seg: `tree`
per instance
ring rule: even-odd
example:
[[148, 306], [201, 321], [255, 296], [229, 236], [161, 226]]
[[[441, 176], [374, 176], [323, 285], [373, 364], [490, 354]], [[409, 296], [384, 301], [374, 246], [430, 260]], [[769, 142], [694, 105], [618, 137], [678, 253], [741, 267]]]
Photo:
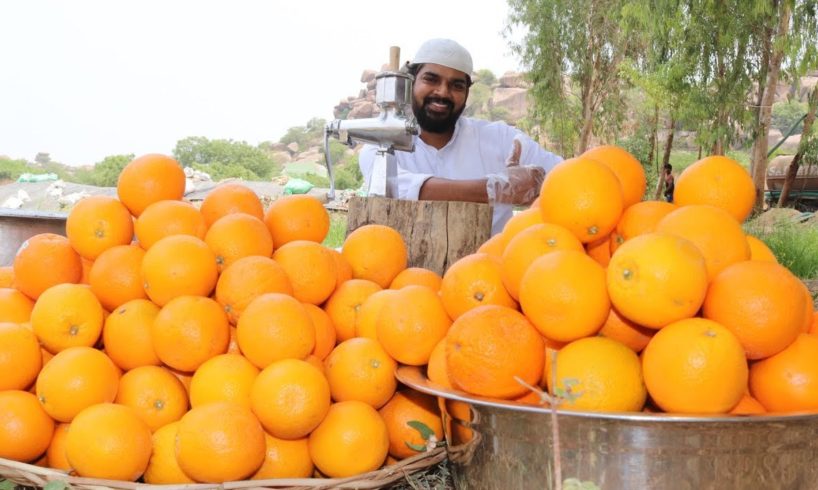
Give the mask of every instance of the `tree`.
[[126, 165], [136, 157], [133, 153], [126, 155], [117, 155], [107, 156], [101, 161], [96, 163], [91, 171], [85, 176], [79, 180], [86, 184], [104, 187], [116, 187], [119, 175]]
[[615, 132], [622, 118], [621, 81], [619, 70], [629, 48], [629, 39], [621, 25], [621, 10], [625, 0], [592, 0], [570, 1], [538, 0], [509, 0], [511, 11], [508, 30], [515, 26], [521, 27], [527, 32], [519, 43], [512, 43], [512, 50], [519, 55], [529, 71], [528, 75], [533, 83], [532, 90], [535, 116], [550, 127], [552, 134], [556, 134], [561, 153], [566, 156], [585, 151], [594, 132]]
[[50, 162], [51, 162], [50, 154], [46, 152], [38, 152], [35, 157], [35, 162], [39, 164], [46, 164]]
[[177, 142], [172, 154], [183, 167], [191, 167], [206, 172], [215, 180], [219, 180], [231, 177], [237, 177], [247, 180], [264, 180], [280, 172], [280, 168], [264, 150], [250, 145], [246, 142], [220, 139], [212, 140], [202, 137], [189, 137]]

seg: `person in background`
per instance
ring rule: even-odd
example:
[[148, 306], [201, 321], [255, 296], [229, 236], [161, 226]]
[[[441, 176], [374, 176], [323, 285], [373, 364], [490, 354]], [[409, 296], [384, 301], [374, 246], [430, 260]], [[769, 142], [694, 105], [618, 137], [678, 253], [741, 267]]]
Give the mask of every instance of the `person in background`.
[[[412, 108], [420, 130], [415, 139], [415, 152], [397, 151], [388, 158], [397, 158], [398, 176], [398, 199], [464, 201], [493, 204], [492, 234], [498, 233], [512, 215], [513, 206], [527, 206], [537, 198], [545, 174], [562, 161], [561, 157], [547, 151], [521, 131], [503, 122], [493, 122], [461, 116], [468, 99], [473, 68], [471, 54], [457, 42], [447, 39], [432, 39], [423, 43], [407, 68], [415, 78], [412, 96]], [[359, 156], [359, 165], [368, 187], [377, 148], [366, 144]]]
[[675, 179], [672, 173], [672, 164], [664, 164], [662, 177], [664, 181], [664, 197], [667, 202], [673, 202], [673, 195], [675, 187]]

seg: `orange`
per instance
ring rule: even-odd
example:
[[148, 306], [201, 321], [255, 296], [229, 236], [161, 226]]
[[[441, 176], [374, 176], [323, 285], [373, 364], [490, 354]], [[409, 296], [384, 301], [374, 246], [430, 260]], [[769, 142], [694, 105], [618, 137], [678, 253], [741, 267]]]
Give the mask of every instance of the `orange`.
[[587, 243], [583, 249], [589, 257], [590, 257], [603, 267], [607, 267], [609, 264], [611, 256], [612, 240], [613, 240], [612, 236], [606, 236], [598, 240]]
[[256, 480], [283, 478], [309, 478], [313, 476], [314, 466], [309, 453], [308, 438], [289, 440], [277, 438], [265, 433], [266, 452], [263, 464], [250, 478]]
[[675, 204], [664, 201], [640, 201], [626, 208], [619, 220], [614, 231], [611, 235], [611, 253], [614, 253], [619, 246], [626, 241], [637, 236], [655, 231], [657, 223], [665, 216], [678, 208]]
[[338, 401], [357, 400], [367, 403], [377, 409], [384, 405], [393, 395], [397, 386], [395, 375], [397, 364], [377, 341], [369, 338], [353, 338], [342, 342], [331, 352], [325, 363], [327, 377], [333, 400]]
[[371, 295], [362, 303], [356, 320], [355, 329], [355, 337], [365, 337], [373, 339], [377, 339], [377, 320], [381, 310], [387, 298], [393, 295], [397, 291], [392, 289], [385, 289], [376, 292]]
[[24, 323], [29, 322], [34, 303], [32, 300], [16, 289], [10, 288], [0, 288], [0, 322]]
[[594, 160], [605, 165], [615, 174], [622, 188], [623, 206], [626, 208], [641, 201], [645, 193], [647, 183], [643, 165], [633, 155], [623, 148], [612, 145], [601, 145], [586, 151], [580, 156]]
[[66, 438], [66, 456], [73, 469], [82, 477], [134, 481], [144, 473], [150, 459], [152, 448], [151, 432], [145, 422], [129, 407], [108, 403], [102, 403], [87, 408], [80, 412], [72, 422]]
[[200, 239], [204, 239], [207, 228], [203, 217], [199, 211], [190, 203], [178, 200], [162, 200], [149, 205], [135, 221], [134, 230], [139, 245], [146, 250], [165, 237], [175, 235], [189, 235]]
[[497, 233], [485, 242], [477, 249], [477, 253], [483, 253], [501, 258], [506, 245], [507, 241], [502, 233]]
[[119, 388], [115, 399], [115, 403], [131, 407], [145, 422], [153, 432], [163, 426], [180, 419], [188, 409], [188, 402], [187, 391], [182, 383], [176, 376], [166, 369], [158, 366], [140, 366], [125, 373], [120, 380]]
[[85, 285], [65, 283], [54, 286], [45, 291], [37, 300], [31, 314], [31, 326], [44, 348], [53, 353], [75, 346], [93, 346], [101, 334], [103, 323], [103, 308], [89, 287]]
[[813, 322], [814, 312], [814, 303], [812, 294], [804, 282], [799, 281], [805, 298], [804, 305], [803, 322], [801, 331], [804, 333], [809, 333]]
[[523, 276], [520, 285], [520, 304], [523, 312], [539, 331], [549, 339], [566, 342], [595, 334], [601, 328], [608, 316], [611, 305], [606, 286], [605, 271], [602, 266], [583, 253], [571, 250], [561, 250], [543, 255], [534, 261]]
[[743, 222], [750, 214], [755, 203], [755, 187], [749, 172], [736, 161], [728, 157], [717, 155], [713, 155], [702, 159], [684, 169], [675, 181], [674, 202], [680, 206], [705, 204], [716, 206], [726, 211], [738, 222]]
[[734, 263], [750, 259], [750, 248], [739, 223], [725, 211], [717, 207], [709, 205], [688, 205], [680, 207], [660, 220], [656, 227], [657, 232], [670, 233], [690, 241], [697, 247], [704, 257], [709, 280], [713, 279], [721, 270]]
[[664, 411], [674, 413], [708, 414], [727, 413], [738, 404], [746, 390], [748, 379], [748, 368], [741, 343], [729, 330], [717, 322], [702, 318], [689, 318], [672, 323], [656, 333], [642, 353], [642, 359], [645, 383], [652, 400]]
[[255, 298], [266, 293], [281, 293], [292, 296], [293, 290], [292, 285], [286, 271], [279, 264], [269, 257], [250, 256], [239, 259], [221, 273], [216, 284], [215, 298], [222, 306], [227, 314], [231, 324], [235, 325], [246, 307]]
[[250, 395], [253, 383], [260, 372], [258, 368], [241, 355], [228, 353], [216, 356], [204, 362], [194, 373], [190, 385], [190, 404], [193, 408], [210, 403], [220, 401], [232, 402], [250, 409]]
[[[437, 442], [443, 440], [443, 429], [439, 410], [436, 399], [431, 396], [412, 390], [400, 390], [378, 411], [386, 423], [389, 436], [389, 454], [398, 459], [402, 459], [416, 455], [423, 451], [415, 448], [419, 446], [425, 448], [428, 442], [433, 445]], [[420, 422], [433, 431], [433, 439], [424, 440], [419, 430], [409, 424]]]
[[315, 345], [311, 354], [321, 361], [325, 359], [336, 345], [337, 335], [335, 327], [330, 317], [324, 310], [317, 306], [305, 302], [304, 306], [312, 321], [315, 331]]
[[186, 179], [183, 169], [176, 160], [168, 156], [157, 154], [148, 154], [134, 159], [125, 166], [119, 176], [117, 184], [117, 193], [120, 200], [129, 210], [133, 216], [138, 217], [151, 204], [163, 200], [181, 200], [184, 194]]
[[250, 395], [251, 408], [268, 433], [275, 437], [290, 440], [304, 438], [321, 423], [328, 411], [331, 403], [329, 383], [321, 371], [305, 361], [294, 359], [284, 359], [273, 363], [262, 370], [253, 383]]
[[48, 467], [51, 468], [67, 471], [71, 470], [71, 466], [67, 459], [65, 452], [65, 444], [70, 424], [64, 423], [60, 423], [55, 427], [52, 439], [46, 453]]
[[398, 362], [409, 365], [425, 365], [434, 347], [446, 334], [452, 323], [439, 296], [432, 290], [423, 286], [408, 286], [387, 297], [376, 320], [376, 336], [388, 354]]
[[237, 337], [240, 349], [253, 364], [262, 369], [276, 361], [284, 359], [303, 359], [313, 351], [315, 344], [315, 328], [309, 315], [303, 305], [293, 297], [278, 293], [266, 293], [253, 300], [247, 307], [238, 322], [237, 329]]
[[156, 355], [151, 334], [151, 325], [161, 309], [147, 299], [135, 299], [121, 305], [108, 316], [105, 321], [102, 335], [106, 353], [117, 366], [126, 371], [140, 366], [157, 365], [161, 364], [161, 360]]
[[205, 236], [205, 242], [215, 254], [219, 272], [240, 258], [254, 255], [269, 257], [273, 251], [273, 241], [264, 223], [258, 218], [242, 213], [233, 213], [217, 220], [208, 230]]
[[50, 416], [59, 422], [69, 422], [84, 408], [96, 404], [114, 401], [118, 389], [120, 374], [117, 368], [105, 354], [90, 347], [71, 347], [56, 354], [42, 369], [36, 381], [36, 394], [43, 407]]
[[17, 251], [13, 264], [14, 286], [28, 297], [36, 300], [41, 293], [52, 286], [63, 283], [76, 283], [80, 281], [82, 274], [82, 263], [79, 255], [71, 246], [67, 238], [51, 233], [43, 233], [33, 236], [24, 242]]
[[814, 311], [812, 317], [812, 321], [808, 333], [814, 335], [818, 335], [818, 311]]
[[315, 197], [308, 195], [285, 195], [273, 201], [265, 212], [264, 221], [269, 230], [276, 248], [295, 240], [305, 240], [320, 243], [324, 240], [329, 230], [329, 215], [321, 202]]
[[266, 448], [263, 428], [254, 414], [248, 409], [239, 405], [227, 402], [214, 402], [191, 409], [180, 421], [176, 438], [176, 456], [180, 467], [184, 473], [198, 482], [217, 483], [244, 479], [255, 473], [264, 461]]
[[646, 399], [646, 391], [639, 359], [635, 352], [617, 341], [603, 337], [590, 337], [574, 341], [561, 348], [556, 357], [555, 373], [556, 387], [552, 385], [551, 375], [546, 377], [550, 393], [558, 398], [560, 408], [579, 410], [610, 412], [641, 411]]
[[215, 255], [202, 240], [188, 235], [174, 235], [162, 239], [153, 245], [146, 253], [143, 259], [141, 269], [141, 277], [148, 296], [152, 301], [160, 306], [179, 296], [188, 295], [208, 296], [213, 290], [217, 282], [218, 272]]
[[539, 208], [534, 207], [516, 213], [506, 222], [501, 233], [506, 244], [508, 243], [521, 232], [535, 225], [543, 224], [543, 219]]
[[42, 354], [37, 338], [31, 330], [20, 324], [0, 322], [0, 371], [3, 375], [0, 379], [0, 391], [7, 390], [22, 390], [28, 388], [35, 380], [42, 366]]
[[91, 267], [89, 274], [89, 282], [91, 289], [97, 297], [104, 308], [110, 311], [131, 300], [148, 298], [141, 280], [140, 271], [145, 252], [142, 248], [134, 245], [117, 245], [106, 250], [99, 255]]
[[130, 243], [133, 237], [133, 222], [129, 211], [118, 199], [109, 196], [98, 195], [82, 198], [73, 206], [66, 220], [66, 235], [73, 248], [83, 257], [92, 260], [105, 250], [116, 245], [125, 245]]
[[34, 395], [28, 392], [19, 390], [0, 391], [0, 457], [22, 462], [29, 462], [34, 460], [45, 452], [50, 445], [55, 425], [53, 420], [42, 408]]
[[584, 251], [582, 243], [569, 231], [562, 226], [550, 224], [537, 224], [529, 227], [519, 233], [508, 242], [502, 255], [502, 266], [501, 273], [504, 286], [510, 295], [515, 299], [519, 299], [519, 288], [521, 279], [532, 262], [542, 255], [558, 250], [574, 250], [580, 252]]
[[751, 235], [745, 235], [750, 249], [750, 260], [758, 260], [772, 262], [779, 262], [772, 251], [763, 241], [756, 237]]
[[323, 421], [309, 436], [309, 449], [311, 457], [317, 468], [321, 473], [333, 478], [343, 478], [375, 470], [382, 466], [388, 453], [389, 439], [386, 423], [374, 408], [367, 404], [359, 401], [346, 401], [333, 404]]
[[759, 415], [767, 413], [767, 410], [753, 397], [749, 393], [745, 393], [737, 405], [730, 410], [729, 414], [734, 415]]
[[475, 308], [456, 319], [446, 337], [446, 368], [450, 382], [456, 387], [472, 394], [500, 398], [511, 398], [524, 394], [528, 389], [515, 379], [519, 378], [531, 385], [537, 385], [543, 373], [545, 347], [542, 338], [529, 320], [517, 311], [497, 305], [487, 305]]
[[158, 313], [151, 326], [151, 336], [156, 354], [163, 363], [175, 369], [192, 373], [203, 363], [209, 359], [227, 351], [229, 339], [229, 323], [225, 314], [220, 306], [214, 299], [198, 296], [181, 296], [168, 302]]
[[613, 305], [623, 317], [641, 326], [657, 329], [675, 321], [696, 315], [705, 298], [708, 280], [705, 259], [695, 245], [685, 239], [666, 233], [648, 233], [632, 238], [621, 245], [613, 255], [607, 270], [607, 288]]
[[352, 279], [341, 284], [326, 301], [324, 309], [331, 319], [336, 331], [338, 339], [342, 341], [355, 337], [355, 327], [362, 304], [369, 297], [382, 289], [379, 285], [371, 281], [363, 279]]
[[0, 266], [0, 288], [9, 288], [14, 287], [14, 275], [13, 266]]
[[557, 224], [569, 229], [582, 243], [588, 243], [609, 235], [614, 229], [624, 208], [622, 189], [617, 176], [605, 165], [584, 157], [578, 157], [563, 161], [546, 175], [541, 188], [539, 208], [544, 222]]
[[342, 247], [342, 255], [351, 266], [354, 278], [367, 279], [373, 281], [383, 288], [387, 288], [398, 274], [407, 267], [408, 251], [404, 240], [396, 230], [387, 226], [375, 224], [369, 224], [360, 227], [349, 233]]
[[726, 327], [740, 340], [748, 359], [761, 359], [775, 354], [783, 350], [796, 339], [803, 330], [806, 300], [801, 281], [783, 266], [776, 263], [757, 261], [744, 261], [724, 269], [711, 283], [703, 304], [702, 316], [718, 322]]
[[638, 325], [622, 316], [615, 308], [611, 308], [608, 318], [598, 333], [598, 335], [612, 339], [617, 341], [628, 347], [635, 352], [641, 352], [648, 343], [655, 332], [655, 331]]
[[82, 284], [90, 285], [90, 271], [93, 265], [94, 261], [87, 259], [84, 257], [80, 257], [81, 261], [82, 268], [82, 272], [81, 277], [79, 283]]
[[389, 286], [390, 289], [399, 289], [408, 285], [419, 285], [428, 287], [434, 291], [439, 291], [442, 281], [442, 276], [433, 271], [419, 267], [410, 267], [400, 272], [393, 280]]
[[208, 192], [201, 204], [200, 210], [208, 228], [220, 218], [233, 213], [245, 213], [262, 220], [264, 219], [264, 210], [260, 198], [250, 187], [237, 183], [223, 183]]
[[453, 320], [476, 306], [491, 304], [517, 309], [517, 303], [504, 286], [503, 280], [502, 259], [488, 254], [476, 253], [462, 257], [450, 266], [443, 276], [440, 291], [440, 295], [447, 313]]
[[448, 375], [448, 371], [446, 365], [446, 338], [442, 338], [438, 343], [433, 350], [426, 368], [427, 377], [431, 382], [446, 388], [452, 388]]
[[152, 436], [152, 453], [143, 477], [146, 483], [155, 485], [170, 484], [179, 484], [196, 483], [182, 471], [178, 463], [175, 452], [175, 443], [179, 425], [178, 421], [165, 425], [154, 432]]
[[335, 269], [335, 262], [325, 246], [311, 241], [303, 240], [295, 240], [284, 244], [274, 252], [273, 258], [285, 271], [293, 287], [293, 296], [301, 302], [321, 305], [332, 293], [336, 287], [337, 277]]
[[333, 258], [336, 268], [336, 287], [348, 280], [352, 279], [352, 268], [348, 262], [338, 250], [328, 247], [327, 250]]
[[784, 350], [770, 357], [752, 364], [750, 371], [750, 393], [770, 412], [818, 412], [818, 366], [815, 361], [818, 355], [818, 337], [802, 334]]

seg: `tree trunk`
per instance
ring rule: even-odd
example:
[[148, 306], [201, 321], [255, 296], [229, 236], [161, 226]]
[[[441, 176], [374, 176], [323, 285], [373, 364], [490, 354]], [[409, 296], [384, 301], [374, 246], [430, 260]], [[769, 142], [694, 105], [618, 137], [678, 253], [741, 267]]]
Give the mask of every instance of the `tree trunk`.
[[774, 101], [775, 91], [778, 82], [781, 64], [784, 54], [784, 47], [787, 39], [791, 14], [790, 3], [785, 1], [780, 4], [781, 8], [778, 27], [775, 34], [775, 38], [772, 43], [773, 51], [769, 61], [768, 75], [764, 89], [764, 96], [759, 109], [759, 125], [751, 157], [753, 171], [752, 176], [756, 193], [755, 212], [759, 212], [763, 209], [765, 194], [765, 187], [767, 168], [768, 135], [771, 119], [772, 105]]
[[672, 114], [667, 125], [668, 133], [665, 145], [665, 149], [662, 161], [662, 165], [658, 173], [658, 181], [654, 195], [654, 199], [660, 199], [664, 188], [664, 181], [661, 169], [664, 165], [669, 163], [674, 137], [675, 119]]
[[654, 104], [654, 112], [653, 117], [651, 123], [651, 132], [649, 140], [649, 149], [648, 162], [654, 166], [658, 174], [659, 167], [658, 164], [658, 159], [654, 159], [655, 155], [659, 153], [656, 150], [656, 146], [658, 134], [658, 126], [659, 108], [658, 104]]
[[813, 89], [809, 97], [808, 112], [804, 122], [801, 139], [798, 150], [788, 167], [786, 176], [777, 205], [777, 207], [784, 207], [788, 200], [790, 191], [796, 179], [800, 163], [804, 153], [806, 145], [810, 140], [809, 136], [815, 119], [818, 108], [818, 83]]

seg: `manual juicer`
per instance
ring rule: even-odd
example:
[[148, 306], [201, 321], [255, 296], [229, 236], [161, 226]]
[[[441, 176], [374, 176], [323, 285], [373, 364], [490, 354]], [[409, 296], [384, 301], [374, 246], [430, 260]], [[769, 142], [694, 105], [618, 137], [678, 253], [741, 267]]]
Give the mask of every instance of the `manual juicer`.
[[397, 165], [394, 158], [388, 159], [387, 154], [394, 154], [394, 150], [407, 151], [414, 151], [414, 136], [419, 132], [411, 109], [412, 91], [414, 77], [410, 74], [399, 71], [399, 47], [391, 47], [389, 69], [376, 75], [375, 101], [380, 110], [379, 115], [373, 118], [330, 121], [325, 128], [325, 157], [330, 183], [329, 199], [334, 199], [334, 183], [329, 148], [329, 135], [352, 147], [359, 142], [378, 146], [370, 179], [366, 190], [368, 195], [397, 197]]

